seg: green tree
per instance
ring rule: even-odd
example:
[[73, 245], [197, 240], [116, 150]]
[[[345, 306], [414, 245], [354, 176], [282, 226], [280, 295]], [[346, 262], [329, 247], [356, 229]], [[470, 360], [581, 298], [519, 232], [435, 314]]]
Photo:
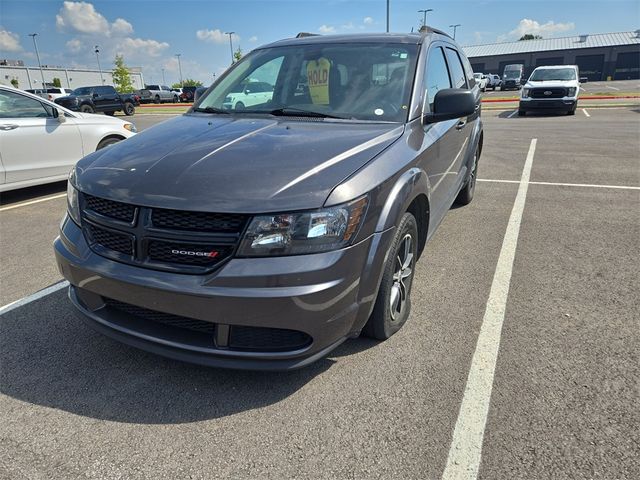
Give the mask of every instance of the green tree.
[[234, 62], [238, 62], [243, 56], [242, 50], [239, 46], [236, 51], [233, 54]]
[[122, 93], [129, 93], [133, 92], [134, 88], [131, 79], [128, 68], [126, 66], [122, 55], [116, 55], [114, 63], [115, 64], [115, 68], [112, 73], [113, 79], [115, 86], [116, 90]]
[[56, 77], [55, 76], [52, 80], [53, 86], [59, 88], [61, 88], [61, 82], [60, 78]]
[[[183, 84], [185, 86], [193, 86], [198, 87], [203, 85], [202, 82], [193, 79], [187, 78], [188, 79], [184, 79]], [[175, 82], [177, 83], [172, 84], [171, 88], [181, 88], [182, 86], [179, 82]]]
[[12, 78], [10, 82], [14, 88], [19, 88], [19, 82], [17, 78]]
[[538, 39], [542, 39], [543, 37], [539, 35], [530, 34], [526, 34], [519, 38], [519, 41], [529, 40]]

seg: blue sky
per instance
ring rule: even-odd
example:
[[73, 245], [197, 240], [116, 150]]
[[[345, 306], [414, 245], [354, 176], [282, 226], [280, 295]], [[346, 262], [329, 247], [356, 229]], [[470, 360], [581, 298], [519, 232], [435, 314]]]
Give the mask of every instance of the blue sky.
[[[82, 66], [97, 67], [93, 45], [100, 45], [102, 68], [110, 68], [116, 53], [122, 53], [128, 66], [142, 66], [147, 83], [161, 82], [164, 69], [166, 83], [176, 82], [179, 76], [175, 53], [181, 53], [183, 76], [195, 78], [207, 84], [231, 62], [227, 31], [236, 31], [232, 42], [246, 52], [260, 45], [304, 31], [319, 33], [381, 32], [385, 30], [386, 0], [202, 0], [198, 1], [180, 0], [99, 0], [82, 2], [50, 0], [0, 0], [0, 58], [22, 58], [27, 65], [36, 65], [33, 43], [28, 34], [36, 32], [42, 63], [72, 67]], [[580, 34], [637, 30], [640, 26], [640, 0], [566, 0], [562, 1], [492, 0], [463, 1], [459, 0], [391, 0], [391, 31], [406, 32], [419, 27], [421, 19], [418, 9], [431, 8], [427, 24], [450, 31], [449, 25], [459, 23], [456, 39], [463, 45], [515, 40], [523, 33], [536, 33], [546, 38]]]

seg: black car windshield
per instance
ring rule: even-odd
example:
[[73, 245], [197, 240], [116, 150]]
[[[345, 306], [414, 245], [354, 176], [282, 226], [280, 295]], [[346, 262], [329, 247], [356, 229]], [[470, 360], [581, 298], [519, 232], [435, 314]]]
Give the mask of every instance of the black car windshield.
[[561, 81], [576, 80], [576, 73], [574, 68], [550, 68], [544, 69], [535, 70], [532, 74], [529, 80], [532, 81], [544, 81], [559, 80]]
[[86, 87], [82, 87], [74, 90], [72, 94], [75, 95], [90, 95], [91, 93], [91, 88]]
[[257, 113], [270, 113], [274, 115], [309, 116], [363, 120], [405, 122], [407, 117], [417, 56], [417, 45], [360, 43], [336, 44], [327, 43], [276, 47], [258, 50], [245, 57], [207, 94], [202, 96], [195, 106], [198, 111], [203, 111], [209, 106], [211, 112], [223, 110], [236, 114]]

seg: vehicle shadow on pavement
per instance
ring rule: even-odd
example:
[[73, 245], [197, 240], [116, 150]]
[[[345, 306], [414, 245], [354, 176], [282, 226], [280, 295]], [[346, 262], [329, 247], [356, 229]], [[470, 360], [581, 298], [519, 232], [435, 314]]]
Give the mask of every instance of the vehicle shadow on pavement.
[[[123, 345], [104, 337], [76, 318], [67, 299], [66, 289], [0, 316], [0, 393], [22, 401], [58, 409], [82, 416], [127, 423], [160, 424], [183, 423], [218, 418], [276, 403], [293, 394], [315, 377], [328, 370], [336, 361], [323, 359], [303, 369], [287, 372], [258, 372], [215, 369], [174, 361]], [[371, 340], [348, 341], [333, 353], [332, 357], [348, 355], [376, 344]]]

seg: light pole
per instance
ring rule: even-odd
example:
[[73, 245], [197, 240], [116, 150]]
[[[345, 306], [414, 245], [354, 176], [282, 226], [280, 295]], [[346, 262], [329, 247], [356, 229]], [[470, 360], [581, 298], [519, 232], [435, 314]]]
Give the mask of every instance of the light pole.
[[427, 25], [427, 13], [433, 11], [433, 9], [422, 9], [417, 11], [420, 13], [423, 13], [423, 26], [426, 27]]
[[37, 45], [36, 36], [39, 34], [35, 33], [29, 34], [29, 36], [32, 37], [34, 45], [38, 63], [41, 75], [42, 81], [42, 88], [46, 88], [46, 83], [44, 77], [43, 71], [39, 55], [39, 53]]
[[223, 32], [228, 35], [229, 35], [229, 39], [231, 56], [231, 64], [235, 63], [234, 62], [234, 54], [232, 42], [232, 35], [236, 32], [230, 31], [232, 32]]
[[449, 25], [449, 27], [453, 28], [453, 38], [455, 41], [457, 27], [461, 26], [461, 24], [455, 24], [453, 25]]
[[216, 73], [211, 74], [213, 75], [213, 81], [215, 84]]
[[183, 87], [183, 80], [181, 66], [181, 62], [180, 60], [181, 54], [179, 53], [174, 55], [177, 57], [179, 69], [180, 81], [181, 87]]
[[101, 84], [104, 85], [104, 80], [100, 64], [99, 57], [99, 46], [97, 45], [94, 46], [97, 61], [99, 72], [100, 72]]
[[386, 32], [389, 33], [390, 17], [390, 0], [387, 0], [386, 3]]
[[163, 68], [161, 69], [162, 73], [163, 84], [165, 84], [166, 86], [165, 73], [165, 69]]

